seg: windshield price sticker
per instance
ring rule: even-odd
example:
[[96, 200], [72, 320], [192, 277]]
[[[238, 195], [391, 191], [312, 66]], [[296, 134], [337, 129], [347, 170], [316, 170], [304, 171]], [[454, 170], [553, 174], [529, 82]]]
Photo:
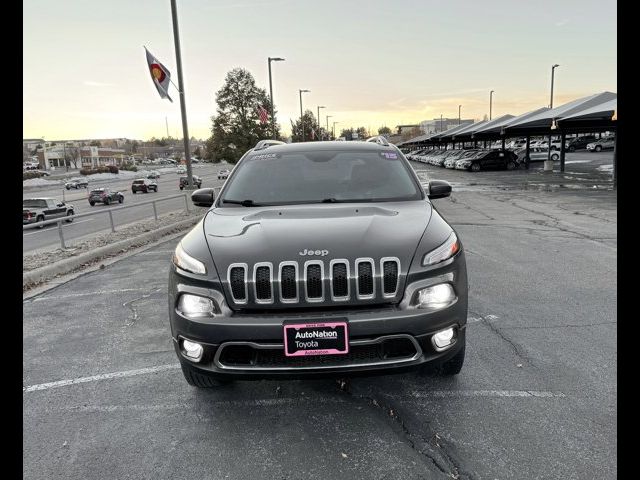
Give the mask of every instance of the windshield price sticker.
[[397, 159], [397, 153], [393, 152], [380, 152], [381, 156], [387, 159]]
[[261, 160], [268, 159], [277, 158], [277, 154], [273, 153], [270, 153], [266, 154], [261, 154], [255, 155], [251, 158], [254, 160]]

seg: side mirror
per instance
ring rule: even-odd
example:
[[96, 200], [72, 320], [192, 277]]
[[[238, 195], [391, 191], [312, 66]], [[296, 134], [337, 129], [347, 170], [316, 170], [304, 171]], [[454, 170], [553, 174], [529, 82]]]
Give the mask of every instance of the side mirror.
[[432, 200], [442, 198], [449, 197], [452, 191], [452, 187], [448, 182], [440, 180], [434, 180], [429, 182], [428, 187], [428, 198]]
[[216, 194], [213, 188], [204, 188], [196, 190], [192, 193], [191, 198], [194, 205], [202, 207], [211, 207], [214, 202]]
[[61, 202], [56, 206], [60, 207], [65, 206], [65, 202]]

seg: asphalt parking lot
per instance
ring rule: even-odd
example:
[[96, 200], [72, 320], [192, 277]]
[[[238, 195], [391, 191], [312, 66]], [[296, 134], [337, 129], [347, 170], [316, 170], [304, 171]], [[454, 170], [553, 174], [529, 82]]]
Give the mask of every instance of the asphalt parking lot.
[[[24, 479], [149, 478], [312, 479], [339, 478], [388, 479], [462, 478], [485, 479], [537, 478], [600, 479], [617, 478], [616, 372], [617, 195], [596, 176], [583, 181], [535, 171], [470, 173], [413, 164], [422, 179], [440, 178], [454, 182], [454, 195], [433, 203], [457, 230], [466, 249], [469, 280], [469, 320], [466, 363], [457, 378], [421, 377], [414, 373], [354, 379], [237, 382], [210, 392], [190, 388], [182, 377], [170, 338], [166, 294], [169, 261], [176, 239], [92, 272], [24, 301], [23, 340], [23, 453]], [[543, 186], [584, 184], [579, 188]]]

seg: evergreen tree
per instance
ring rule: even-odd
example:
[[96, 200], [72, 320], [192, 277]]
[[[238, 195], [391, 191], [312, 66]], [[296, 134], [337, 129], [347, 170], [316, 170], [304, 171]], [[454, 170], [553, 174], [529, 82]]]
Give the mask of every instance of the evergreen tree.
[[[303, 114], [302, 121], [299, 117], [295, 122], [291, 121], [292, 129], [292, 142], [312, 141], [316, 141], [320, 140], [321, 130], [316, 118], [310, 110], [306, 110]], [[303, 131], [302, 127], [304, 124], [304, 140], [302, 135]]]

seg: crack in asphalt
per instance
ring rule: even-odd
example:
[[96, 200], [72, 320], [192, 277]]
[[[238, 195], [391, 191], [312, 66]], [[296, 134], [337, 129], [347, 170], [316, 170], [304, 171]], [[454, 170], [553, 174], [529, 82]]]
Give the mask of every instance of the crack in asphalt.
[[505, 334], [496, 326], [490, 321], [496, 317], [493, 315], [482, 315], [476, 312], [469, 310], [469, 314], [475, 317], [480, 319], [479, 322], [487, 326], [487, 328], [499, 337], [505, 342], [509, 344], [513, 350], [516, 356], [527, 362], [529, 364], [531, 364], [531, 360], [526, 356], [522, 350], [522, 347], [512, 340], [505, 336]]
[[442, 473], [453, 479], [462, 480], [474, 480], [472, 474], [464, 471], [458, 461], [448, 452], [446, 443], [437, 432], [427, 438], [420, 434], [412, 432], [407, 423], [398, 413], [398, 408], [393, 406], [390, 402], [384, 402], [370, 396], [356, 394], [351, 391], [348, 379], [339, 379], [336, 381], [338, 390], [344, 393], [351, 399], [363, 401], [375, 410], [382, 413], [400, 427], [403, 437], [408, 443], [410, 448], [415, 451], [433, 465]]
[[494, 220], [496, 219], [492, 217], [481, 210], [474, 208], [470, 206], [466, 203], [461, 201], [455, 197], [454, 196], [450, 196], [450, 201], [453, 203], [459, 204], [472, 211], [476, 213], [480, 214], [484, 216], [488, 219], [490, 220]]
[[129, 322], [124, 325], [126, 326], [130, 326], [134, 324], [138, 318], [138, 314], [137, 309], [134, 305], [135, 302], [145, 299], [158, 292], [162, 289], [160, 288], [156, 288], [148, 293], [136, 298], [126, 302], [122, 304], [124, 308], [128, 308], [131, 310], [133, 317], [128, 317]]

